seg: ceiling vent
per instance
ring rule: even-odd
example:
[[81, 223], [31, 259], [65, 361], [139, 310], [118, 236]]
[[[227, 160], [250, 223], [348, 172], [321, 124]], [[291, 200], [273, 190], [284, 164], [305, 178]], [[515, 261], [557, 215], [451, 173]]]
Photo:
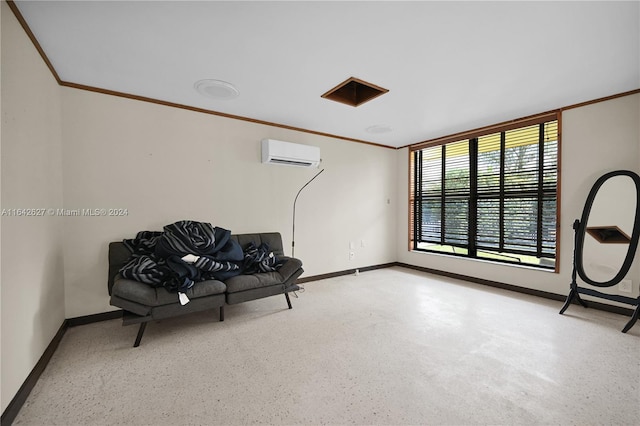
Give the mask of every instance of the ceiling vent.
[[388, 92], [389, 90], [383, 88], [353, 77], [351, 77], [337, 86], [323, 94], [321, 97], [327, 99], [342, 103], [356, 107]]

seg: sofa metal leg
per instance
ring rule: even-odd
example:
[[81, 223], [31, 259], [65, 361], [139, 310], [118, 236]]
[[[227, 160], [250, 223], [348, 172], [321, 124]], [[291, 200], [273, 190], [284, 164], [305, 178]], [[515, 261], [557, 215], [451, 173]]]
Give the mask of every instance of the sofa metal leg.
[[638, 304], [635, 309], [630, 320], [629, 321], [625, 326], [622, 331], [624, 333], [631, 329], [638, 319], [640, 315], [640, 304]]
[[219, 315], [219, 321], [224, 321], [224, 306], [220, 306]]
[[290, 299], [288, 293], [284, 292], [288, 306], [289, 309], [292, 309], [292, 307]]
[[137, 335], [134, 345], [134, 347], [138, 347], [140, 344], [141, 339], [146, 327], [147, 323], [148, 322], [142, 322], [140, 325]]

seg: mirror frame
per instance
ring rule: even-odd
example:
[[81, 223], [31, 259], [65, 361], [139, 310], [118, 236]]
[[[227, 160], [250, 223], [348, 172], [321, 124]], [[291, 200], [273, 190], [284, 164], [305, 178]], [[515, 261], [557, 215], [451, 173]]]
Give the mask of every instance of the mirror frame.
[[[580, 221], [579, 227], [576, 231], [575, 250], [575, 264], [578, 274], [582, 280], [591, 285], [599, 287], [609, 287], [617, 284], [624, 279], [632, 265], [640, 237], [640, 176], [634, 172], [627, 170], [617, 170], [605, 174], [598, 179], [593, 186], [586, 200]], [[634, 181], [636, 190], [636, 207], [633, 231], [625, 259], [619, 271], [611, 280], [603, 282], [595, 281], [588, 277], [584, 270], [583, 259], [584, 240], [586, 232], [586, 227], [593, 203], [600, 187], [609, 179], [617, 176], [628, 176]]]

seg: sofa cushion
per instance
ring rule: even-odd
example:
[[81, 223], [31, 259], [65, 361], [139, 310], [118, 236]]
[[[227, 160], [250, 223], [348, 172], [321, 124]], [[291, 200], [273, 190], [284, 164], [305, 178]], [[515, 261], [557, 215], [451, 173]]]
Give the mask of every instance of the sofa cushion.
[[128, 261], [131, 255], [131, 251], [120, 241], [118, 242], [111, 242], [109, 245], [109, 267], [108, 286], [109, 294], [111, 295], [114, 282], [119, 273], [119, 271]]
[[240, 275], [230, 278], [225, 281], [227, 288], [227, 293], [232, 293], [260, 288], [279, 284], [282, 285], [284, 281], [282, 275], [278, 271], [274, 272], [258, 273], [248, 275]]
[[[143, 305], [154, 307], [174, 303], [179, 303], [179, 298], [177, 293], [171, 293], [162, 287], [155, 288], [147, 284], [132, 280], [125, 279], [117, 277], [112, 288], [112, 295], [124, 299], [139, 303]], [[197, 282], [185, 293], [189, 299], [194, 299], [224, 293], [227, 288], [223, 282], [215, 280], [208, 280], [206, 281]]]

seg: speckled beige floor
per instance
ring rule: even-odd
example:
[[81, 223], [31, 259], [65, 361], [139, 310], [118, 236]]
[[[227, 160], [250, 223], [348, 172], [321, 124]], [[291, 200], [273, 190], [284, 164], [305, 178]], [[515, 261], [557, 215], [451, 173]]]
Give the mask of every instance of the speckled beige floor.
[[299, 298], [291, 298], [295, 309], [287, 311], [284, 295], [227, 307], [225, 321], [220, 324], [214, 311], [149, 324], [140, 348], [131, 348], [138, 327], [122, 327], [119, 319], [69, 329], [50, 363], [13, 424], [56, 425], [297, 424], [504, 424], [597, 424], [640, 425], [640, 324], [626, 334], [620, 333], [627, 317], [572, 305], [564, 316], [557, 315], [562, 303], [438, 277], [401, 268], [391, 268], [309, 283]]

